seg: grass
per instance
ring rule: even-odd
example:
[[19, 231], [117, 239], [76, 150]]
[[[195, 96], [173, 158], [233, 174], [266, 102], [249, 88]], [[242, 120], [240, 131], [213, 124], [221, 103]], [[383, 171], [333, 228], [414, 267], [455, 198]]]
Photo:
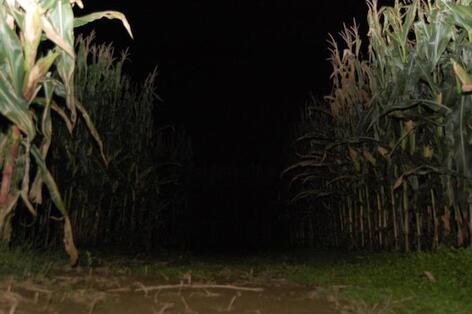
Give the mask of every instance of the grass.
[[[324, 292], [326, 296], [334, 295], [345, 304], [364, 304], [354, 313], [382, 313], [372, 310], [376, 304], [386, 304], [390, 310], [397, 313], [472, 313], [472, 272], [468, 271], [472, 266], [472, 249], [444, 249], [434, 253], [382, 253], [302, 252], [257, 254], [253, 256], [238, 257], [180, 254], [171, 253], [162, 255], [158, 258], [134, 258], [104, 255], [97, 252], [84, 254], [83, 266], [87, 267], [87, 256], [98, 259], [103, 257], [101, 266], [110, 267], [110, 275], [126, 267], [130, 275], [164, 276], [177, 281], [190, 273], [194, 281], [215, 281], [219, 283], [230, 283], [234, 280], [241, 279], [261, 284], [283, 279], [289, 282], [302, 284]], [[64, 258], [55, 253], [34, 251], [26, 248], [18, 248], [10, 250], [3, 248], [0, 251], [0, 277], [32, 278], [39, 276], [53, 275], [58, 266], [66, 263]]]
[[[390, 253], [354, 255], [347, 258], [333, 259], [329, 264], [325, 261], [295, 265], [287, 269], [287, 277], [295, 281], [312, 285], [331, 286], [340, 285], [348, 287], [342, 290], [340, 297], [348, 300], [361, 301], [371, 304], [388, 303], [398, 312], [407, 313], [472, 313], [472, 301], [470, 297], [472, 290], [472, 273], [467, 271], [472, 265], [472, 250], [467, 248], [462, 250], [442, 250], [437, 253], [416, 253], [408, 254]], [[427, 277], [426, 272], [432, 275], [432, 279]]]
[[40, 276], [46, 276], [57, 266], [65, 263], [64, 257], [55, 252], [34, 250], [23, 246], [10, 249], [4, 246], [0, 246], [0, 279], [8, 277], [13, 277], [19, 280]]
[[396, 313], [472, 313], [472, 274], [469, 270], [472, 266], [472, 249], [444, 249], [434, 253], [354, 253], [344, 254], [335, 252], [313, 253], [302, 252], [287, 254], [270, 254], [249, 258], [238, 258], [232, 259], [213, 257], [199, 257], [179, 261], [167, 265], [146, 263], [132, 268], [135, 273], [164, 274], [170, 277], [176, 277], [189, 272], [196, 278], [217, 279], [227, 276], [230, 278], [240, 276], [262, 280], [284, 278], [289, 281], [315, 287], [322, 287], [332, 292], [342, 287], [336, 294], [338, 298], [349, 303], [371, 305], [364, 308], [366, 312], [381, 313], [372, 310], [376, 305], [385, 304]]

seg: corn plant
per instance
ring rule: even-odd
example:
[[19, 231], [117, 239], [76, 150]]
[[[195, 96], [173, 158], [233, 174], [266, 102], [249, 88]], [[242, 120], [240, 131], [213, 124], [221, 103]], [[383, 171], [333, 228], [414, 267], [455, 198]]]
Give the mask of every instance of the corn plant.
[[[87, 120], [87, 114], [83, 107], [75, 101], [74, 82], [75, 58], [73, 28], [103, 17], [120, 19], [130, 33], [129, 23], [121, 13], [112, 11], [98, 12], [80, 17], [74, 17], [73, 6], [83, 7], [81, 0], [0, 0], [0, 117], [2, 121], [0, 133], [0, 167], [2, 174], [0, 193], [0, 241], [9, 241], [12, 233], [11, 220], [17, 203], [20, 198], [32, 214], [36, 215], [35, 205], [42, 202], [41, 192], [43, 184], [48, 188], [51, 199], [62, 214], [64, 222], [64, 245], [71, 259], [71, 264], [76, 264], [78, 254], [73, 240], [71, 223], [67, 211], [56, 184], [46, 164], [46, 160], [53, 135], [51, 114], [58, 113], [71, 131], [77, 120], [77, 111]], [[101, 141], [93, 126], [92, 121], [87, 122], [97, 143], [101, 146]]]
[[[92, 141], [86, 120], [79, 121], [71, 135], [65, 126], [56, 128], [55, 145], [51, 152], [52, 172], [60, 184], [73, 223], [77, 232], [76, 241], [83, 246], [114, 246], [145, 249], [150, 249], [164, 244], [163, 225], [177, 221], [167, 221], [177, 214], [185, 200], [181, 186], [183, 167], [191, 156], [190, 144], [185, 133], [170, 126], [159, 126], [154, 119], [158, 114], [156, 87], [156, 71], [152, 72], [142, 84], [136, 84], [123, 72], [128, 56], [126, 51], [118, 54], [110, 44], [95, 45], [92, 35], [85, 38], [79, 37], [77, 41], [77, 63], [74, 82], [77, 99], [86, 109], [98, 132], [103, 138], [103, 152]], [[37, 238], [41, 240], [37, 245], [54, 245], [57, 241], [58, 235], [55, 223], [47, 218], [55, 215], [50, 203], [46, 203], [45, 213], [33, 227], [23, 227], [24, 236], [31, 241], [29, 234], [38, 234]], [[102, 154], [107, 155], [107, 164], [103, 162]]]
[[310, 126], [299, 139], [302, 160], [298, 160], [286, 171], [295, 192], [292, 202], [306, 201], [316, 210], [325, 213], [320, 224], [333, 226], [325, 236], [320, 232], [321, 242], [326, 236], [354, 248], [421, 250], [426, 248], [435, 249], [442, 244], [460, 246], [469, 245], [472, 241], [471, 146], [472, 142], [470, 101], [472, 60], [472, 6], [469, 0], [445, 0], [429, 1], [416, 0], [412, 1], [396, 1], [394, 6], [379, 8], [376, 1], [369, 1], [367, 56], [363, 57], [362, 37], [356, 25], [341, 32], [344, 47], [331, 40], [332, 91], [323, 104], [309, 106], [325, 115], [324, 122], [313, 116], [303, 121]]

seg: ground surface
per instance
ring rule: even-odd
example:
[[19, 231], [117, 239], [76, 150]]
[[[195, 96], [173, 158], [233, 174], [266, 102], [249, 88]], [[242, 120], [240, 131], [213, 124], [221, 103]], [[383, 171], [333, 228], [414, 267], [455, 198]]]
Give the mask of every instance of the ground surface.
[[21, 249], [11, 250], [0, 248], [0, 313], [153, 313], [259, 313], [288, 314], [305, 313], [380, 314], [403, 313], [472, 314], [472, 249], [451, 250], [446, 249], [433, 253], [414, 253], [304, 252], [289, 252], [207, 256], [184, 253], [160, 254], [154, 257], [138, 256], [132, 254], [106, 255], [99, 251], [90, 252], [82, 250], [81, 266], [74, 268], [67, 267], [64, 256], [49, 252], [41, 252]]
[[282, 280], [222, 278], [218, 280], [194, 280], [190, 273], [182, 274], [181, 279], [177, 281], [164, 274], [138, 275], [132, 274], [129, 268], [112, 271], [108, 268], [81, 268], [64, 270], [52, 269], [47, 277], [25, 280], [6, 278], [0, 287], [0, 313], [107, 313], [112, 314], [153, 313], [254, 313], [284, 314], [313, 313], [326, 314], [335, 313], [335, 303], [330, 302], [314, 289]]

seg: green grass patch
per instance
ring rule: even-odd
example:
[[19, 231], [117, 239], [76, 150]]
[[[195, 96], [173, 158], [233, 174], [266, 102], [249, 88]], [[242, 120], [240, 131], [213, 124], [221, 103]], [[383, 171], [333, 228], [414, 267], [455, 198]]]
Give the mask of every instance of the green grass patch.
[[210, 257], [194, 257], [163, 264], [150, 262], [131, 268], [135, 273], [164, 274], [172, 278], [177, 278], [190, 271], [194, 278], [216, 279], [241, 277], [259, 279], [271, 279], [282, 278], [309, 286], [326, 288], [330, 291], [334, 291], [334, 287], [341, 286], [338, 296], [342, 300], [370, 304], [371, 308], [376, 304], [388, 304], [388, 308], [400, 313], [472, 313], [472, 270], [472, 249], [446, 249], [433, 253], [347, 253], [333, 252], [315, 253], [297, 252], [289, 254], [264, 254], [246, 258]]
[[[445, 249], [435, 253], [357, 253], [329, 252], [315, 253], [299, 252], [259, 254], [252, 256], [235, 257], [182, 254], [169, 253], [156, 258], [144, 257], [129, 258], [117, 255], [109, 256], [103, 255], [96, 251], [92, 253], [82, 252], [82, 258], [100, 259], [100, 266], [110, 269], [110, 275], [125, 268], [130, 275], [164, 276], [176, 281], [181, 280], [190, 274], [194, 281], [216, 281], [220, 283], [229, 283], [241, 279], [262, 284], [281, 279], [315, 288], [320, 287], [328, 294], [338, 291], [337, 297], [349, 303], [366, 304], [368, 309], [372, 309], [375, 304], [385, 304], [396, 313], [472, 313], [472, 271], [472, 249]], [[57, 266], [66, 265], [66, 259], [57, 253], [44, 252], [23, 248], [8, 249], [0, 247], [0, 277], [14, 276], [18, 278], [53, 274]], [[88, 267], [85, 259], [81, 267]], [[381, 313], [368, 310], [367, 313]]]
[[9, 248], [5, 246], [0, 246], [0, 278], [13, 277], [16, 279], [24, 279], [29, 278], [32, 276], [46, 276], [58, 265], [63, 265], [67, 263], [65, 257], [56, 252], [35, 250], [27, 247], [21, 247]]
[[286, 276], [291, 280], [309, 285], [317, 285], [326, 287], [339, 286], [344, 286], [339, 295], [344, 299], [364, 302], [371, 304], [389, 303], [394, 310], [403, 313], [472, 313], [472, 298], [468, 297], [472, 294], [472, 272], [467, 271], [472, 265], [472, 249], [464, 250], [445, 250], [435, 253], [421, 253], [403, 254], [397, 253], [359, 254], [342, 257], [333, 255], [330, 259], [325, 256], [319, 261], [315, 255], [300, 263], [290, 263], [285, 268]]

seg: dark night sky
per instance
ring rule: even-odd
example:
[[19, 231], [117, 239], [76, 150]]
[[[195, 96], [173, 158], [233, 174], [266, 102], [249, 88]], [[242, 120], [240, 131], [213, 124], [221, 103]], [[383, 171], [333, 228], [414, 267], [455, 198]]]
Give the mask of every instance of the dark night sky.
[[84, 2], [87, 10], [113, 9], [123, 11], [128, 17], [135, 35], [135, 41], [130, 40], [118, 22], [100, 21], [95, 25], [99, 41], [107, 37], [120, 47], [130, 46], [131, 58], [129, 69], [137, 78], [142, 77], [157, 65], [159, 69], [159, 94], [165, 101], [161, 108], [159, 119], [183, 125], [192, 136], [198, 161], [212, 163], [231, 161], [245, 163], [251, 161], [283, 163], [280, 157], [287, 148], [285, 144], [292, 128], [293, 118], [298, 115], [298, 109], [311, 92], [321, 97], [329, 91], [329, 79], [330, 67], [326, 59], [328, 55], [326, 42], [329, 32], [335, 33], [342, 29], [342, 22], [351, 23], [354, 16], [365, 26], [365, 15], [367, 7], [363, 0], [347, 0], [295, 1], [283, 0], [261, 1], [221, 1], [217, 4], [209, 1], [143, 1], [104, 0]]
[[367, 6], [364, 0], [282, 0], [260, 1], [223, 0], [216, 4], [209, 1], [152, 1], [103, 0], [91, 1], [86, 10], [118, 9], [128, 16], [135, 35], [135, 41], [130, 40], [119, 22], [101, 21], [94, 25], [99, 41], [113, 41], [117, 47], [130, 47], [131, 57], [128, 69], [137, 79], [141, 79], [155, 67], [159, 67], [158, 92], [164, 102], [158, 106], [157, 117], [161, 123], [171, 123], [184, 128], [190, 136], [193, 144], [195, 168], [186, 184], [191, 210], [180, 220], [188, 234], [183, 236], [196, 245], [227, 247], [228, 243], [234, 246], [255, 247], [275, 241], [281, 236], [285, 220], [280, 177], [281, 171], [288, 166], [289, 151], [293, 140], [294, 124], [304, 103], [311, 93], [320, 98], [329, 92], [330, 66], [328, 62], [328, 33], [337, 34], [343, 27], [343, 23], [352, 24], [354, 16], [361, 26], [361, 32], [365, 33]]

